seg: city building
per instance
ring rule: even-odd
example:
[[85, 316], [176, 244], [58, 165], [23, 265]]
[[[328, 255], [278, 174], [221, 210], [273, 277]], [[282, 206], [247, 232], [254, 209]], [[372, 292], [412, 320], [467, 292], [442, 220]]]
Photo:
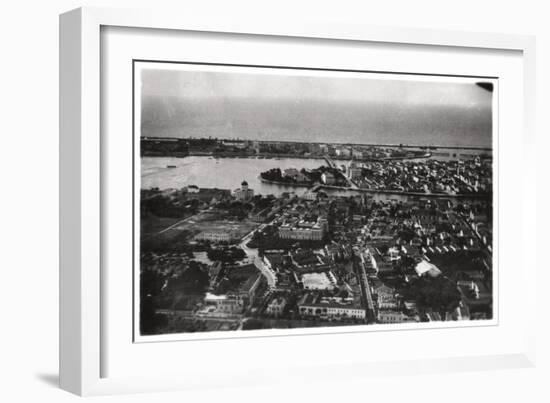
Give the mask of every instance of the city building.
[[334, 275], [331, 271], [326, 272], [320, 272], [306, 273], [301, 276], [301, 281], [303, 285], [304, 289], [315, 290], [331, 290], [335, 288], [337, 281]]
[[256, 292], [260, 284], [262, 276], [259, 272], [258, 274], [252, 276], [247, 279], [240, 287], [238, 292], [239, 296], [249, 304], [251, 304], [255, 301]]
[[378, 274], [379, 270], [378, 264], [372, 252], [369, 248], [366, 248], [362, 254], [360, 256], [366, 272], [369, 276], [373, 275], [375, 276]]
[[253, 198], [254, 196], [254, 190], [249, 188], [248, 184], [245, 180], [241, 183], [241, 187], [234, 190], [233, 195], [237, 200], [243, 201], [247, 201]]
[[302, 196], [302, 198], [306, 200], [313, 201], [317, 199], [317, 194], [316, 192], [306, 191]]
[[204, 300], [207, 305], [212, 305], [216, 307], [216, 310], [209, 313], [214, 314], [239, 314], [243, 312], [244, 307], [244, 303], [243, 299], [236, 295], [217, 295], [208, 293]]
[[356, 148], [352, 148], [351, 150], [351, 154], [353, 158], [359, 159], [363, 159], [363, 152], [360, 150]]
[[289, 223], [285, 223], [279, 227], [278, 234], [281, 239], [304, 240], [315, 240], [319, 241], [323, 239], [325, 233], [325, 229], [320, 223], [316, 223], [312, 225], [308, 226], [304, 225], [293, 225]]
[[[400, 250], [396, 247], [394, 246], [389, 248], [387, 253], [390, 260], [391, 262], [396, 261], [400, 259]], [[402, 249], [405, 254], [406, 252], [406, 250], [403, 246]]]
[[[449, 161], [424, 158], [409, 159], [420, 154], [406, 149], [394, 150], [390, 147], [339, 145], [316, 147], [307, 143], [257, 142], [246, 141], [248, 149], [255, 145], [266, 153], [321, 158], [307, 153], [325, 151], [326, 163], [299, 164], [294, 168], [281, 167], [270, 169], [273, 178], [294, 185], [296, 192], [257, 197], [244, 179], [238, 190], [209, 189], [192, 185], [182, 189], [141, 189], [143, 212], [153, 217], [182, 210], [202, 214], [199, 220], [183, 220], [178, 227], [182, 232], [182, 247], [142, 253], [139, 266], [154, 273], [167, 285], [159, 291], [159, 308], [185, 311], [185, 328], [191, 331], [220, 330], [223, 325], [240, 330], [245, 315], [259, 321], [262, 328], [281, 325], [281, 317], [296, 320], [296, 326], [326, 326], [330, 320], [345, 323], [391, 324], [424, 321], [479, 320], [493, 318], [492, 267], [493, 218], [491, 197], [468, 197], [474, 193], [489, 196], [492, 190], [491, 160]], [[457, 303], [441, 306], [441, 298], [432, 297], [432, 278], [451, 271], [449, 293]], [[205, 141], [193, 147], [203, 153], [221, 152], [230, 154], [242, 151], [238, 142], [216, 140], [222, 149]], [[180, 298], [178, 291], [195, 283], [201, 288], [189, 298]], [[333, 184], [343, 188], [355, 185], [366, 192], [335, 192]], [[352, 158], [334, 158], [336, 148], [349, 148]], [[213, 252], [207, 253], [201, 242], [190, 242], [193, 239], [224, 243], [212, 246]], [[242, 200], [245, 205], [238, 213], [242, 220], [236, 219], [236, 200]], [[305, 187], [299, 182], [302, 174], [312, 182]], [[256, 171], [233, 179], [252, 178]], [[364, 154], [361, 160], [355, 151], [355, 146]], [[464, 197], [450, 197], [447, 193], [451, 191]], [[369, 193], [381, 190], [379, 197]], [[171, 322], [177, 315], [166, 315]], [[307, 166], [329, 165], [314, 169]], [[209, 294], [202, 291], [208, 285]]]
[[351, 155], [351, 151], [349, 148], [345, 147], [340, 147], [336, 149], [336, 155], [340, 157], [350, 157]]
[[321, 179], [324, 184], [329, 185], [334, 185], [336, 182], [336, 180], [333, 174], [329, 172], [325, 172], [321, 175]]
[[224, 229], [214, 230], [203, 231], [196, 235], [195, 235], [194, 239], [199, 241], [222, 242], [230, 243], [239, 239], [239, 235], [235, 232]]
[[386, 324], [411, 322], [415, 322], [416, 320], [407, 316], [402, 312], [393, 311], [389, 310], [379, 310], [378, 312], [377, 319], [379, 323]]
[[282, 315], [287, 304], [287, 302], [285, 298], [281, 296], [276, 296], [278, 297], [273, 298], [266, 308], [266, 309], [265, 313], [272, 316], [276, 316], [277, 317]]
[[398, 307], [398, 303], [397, 299], [395, 295], [395, 291], [394, 289], [383, 284], [382, 284], [377, 287], [375, 287], [374, 291], [377, 296], [377, 301], [378, 309], [395, 309]]
[[283, 171], [282, 176], [285, 177], [290, 178], [297, 182], [297, 183], [301, 183], [308, 182], [309, 180], [307, 176], [305, 174], [294, 168], [288, 168]]
[[425, 260], [424, 259], [415, 266], [415, 270], [418, 276], [428, 275], [432, 277], [436, 277], [440, 275], [441, 271], [434, 265], [430, 263]]
[[350, 167], [348, 170], [348, 177], [352, 180], [354, 180], [362, 178], [362, 168], [358, 167]]
[[[224, 292], [208, 293], [204, 300], [207, 306], [215, 306], [216, 310], [205, 310], [204, 313], [213, 316], [221, 314], [241, 314], [247, 306], [251, 305], [255, 299], [257, 290], [261, 281], [261, 273], [255, 273], [237, 285], [232, 286]], [[244, 266], [240, 268], [236, 268], [237, 271], [244, 271], [245, 276], [251, 270], [256, 268]], [[243, 277], [238, 274], [237, 277]], [[232, 281], [236, 281], [235, 277]], [[228, 281], [227, 279], [222, 281]]]
[[348, 319], [365, 319], [366, 315], [366, 311], [359, 302], [352, 299], [334, 298], [323, 298], [314, 293], [307, 293], [298, 301], [298, 307], [300, 315], [304, 317], [317, 317], [323, 319], [337, 320]]

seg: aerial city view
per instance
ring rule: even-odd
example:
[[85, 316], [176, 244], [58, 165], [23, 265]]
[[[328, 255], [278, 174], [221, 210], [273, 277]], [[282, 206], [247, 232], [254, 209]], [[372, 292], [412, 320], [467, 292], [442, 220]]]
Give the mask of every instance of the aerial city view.
[[493, 212], [492, 83], [383, 80], [333, 76], [321, 77], [241, 74], [232, 71], [167, 70], [157, 70], [146, 64], [141, 71], [142, 88], [137, 107], [141, 107], [139, 145], [139, 233], [139, 332], [143, 336], [178, 333], [413, 323], [479, 321], [493, 319]]

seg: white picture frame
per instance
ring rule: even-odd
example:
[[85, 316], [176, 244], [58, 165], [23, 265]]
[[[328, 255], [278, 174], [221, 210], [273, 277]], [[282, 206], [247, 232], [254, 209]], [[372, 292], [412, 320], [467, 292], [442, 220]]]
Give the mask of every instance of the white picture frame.
[[[521, 53], [523, 97], [522, 108], [523, 133], [518, 133], [516, 141], [524, 145], [523, 161], [526, 170], [532, 162], [525, 158], [534, 140], [535, 40], [529, 36], [401, 28], [354, 26], [312, 21], [300, 23], [264, 20], [211, 20], [159, 11], [82, 8], [61, 15], [60, 24], [60, 384], [63, 389], [81, 395], [89, 395], [153, 391], [231, 385], [250, 385], [260, 382], [273, 382], [271, 373], [256, 371], [245, 379], [246, 363], [238, 363], [230, 377], [199, 369], [194, 377], [179, 375], [172, 370], [179, 367], [184, 372], [186, 364], [172, 365], [170, 372], [137, 376], [120, 370], [115, 376], [107, 375], [104, 360], [108, 354], [103, 317], [109, 314], [102, 287], [104, 248], [101, 226], [104, 180], [110, 173], [105, 171], [101, 113], [101, 29], [105, 27], [120, 27], [247, 35], [263, 38], [279, 37], [337, 40], [341, 43], [369, 42], [474, 49], [478, 52], [493, 50], [512, 51]], [[286, 370], [277, 374], [277, 382], [296, 382], [296, 376], [310, 380], [325, 380], [327, 371], [336, 372], [339, 378], [385, 373], [432, 372], [533, 366], [535, 361], [534, 331], [535, 294], [524, 287], [519, 293], [518, 303], [525, 314], [523, 322], [511, 324], [515, 333], [522, 335], [522, 341], [498, 353], [459, 356], [423, 355], [372, 361], [359, 357], [336, 364], [331, 362], [314, 364], [304, 373], [304, 366], [296, 362], [275, 362], [276, 367]], [[500, 250], [500, 261], [512, 254], [522, 257], [522, 278], [536, 277], [536, 267], [533, 256], [528, 253], [527, 242], [523, 239], [514, 250]], [[525, 207], [516, 213], [521, 214], [520, 226], [513, 224], [519, 241], [534, 228], [533, 212]], [[358, 343], [359, 332], [330, 335], [331, 342]], [[293, 337], [293, 350], [302, 347], [310, 336]], [[258, 342], [258, 338], [233, 339], [232, 346]], [[151, 355], [165, 343], [150, 343], [147, 347]], [[529, 198], [521, 193], [516, 200], [527, 207]], [[249, 358], [254, 361], [252, 368], [262, 368], [261, 358]], [[264, 346], [268, 343], [279, 343], [280, 338], [261, 339]], [[219, 349], [221, 341], [210, 340], [211, 345]], [[500, 216], [510, 211], [499, 211]], [[504, 159], [501, 164], [512, 163]]]

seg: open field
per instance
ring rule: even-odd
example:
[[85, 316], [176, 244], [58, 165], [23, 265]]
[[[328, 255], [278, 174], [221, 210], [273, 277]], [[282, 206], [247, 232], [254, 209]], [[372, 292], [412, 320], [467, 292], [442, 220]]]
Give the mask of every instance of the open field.
[[230, 220], [215, 220], [211, 221], [193, 220], [189, 220], [174, 228], [173, 231], [189, 231], [193, 233], [215, 231], [229, 231], [237, 233], [242, 237], [257, 227], [260, 224], [247, 220], [240, 221]]
[[[192, 235], [205, 231], [229, 231], [237, 233], [242, 237], [260, 225], [250, 220], [241, 220], [227, 219], [225, 213], [215, 210], [206, 210], [195, 215], [187, 217], [177, 218], [169, 218], [152, 216], [141, 220], [141, 240], [156, 237], [166, 240], [172, 239], [186, 232]], [[173, 225], [179, 223], [178, 225]]]
[[181, 220], [179, 218], [163, 217], [158, 217], [152, 215], [146, 218], [141, 219], [140, 226], [140, 235], [141, 239], [145, 239], [155, 235]]

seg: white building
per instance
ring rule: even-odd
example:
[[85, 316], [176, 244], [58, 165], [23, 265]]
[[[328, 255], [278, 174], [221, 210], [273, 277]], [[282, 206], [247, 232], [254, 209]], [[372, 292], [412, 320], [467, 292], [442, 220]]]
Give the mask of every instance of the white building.
[[353, 298], [321, 298], [318, 294], [312, 293], [306, 293], [297, 303], [300, 315], [304, 317], [317, 317], [323, 319], [337, 320], [346, 319], [364, 319], [367, 313], [359, 301], [354, 301]]
[[240, 238], [235, 232], [224, 230], [211, 230], [209, 231], [205, 231], [201, 232], [194, 237], [195, 240], [203, 241], [218, 242], [232, 242]]
[[194, 185], [189, 185], [187, 188], [187, 192], [190, 193], [199, 193], [200, 190], [198, 186]]
[[278, 232], [280, 239], [305, 240], [322, 240], [324, 236], [325, 231], [323, 227], [318, 224], [308, 227], [293, 226], [289, 224], [284, 224], [279, 227]]
[[432, 277], [436, 277], [440, 275], [441, 271], [434, 265], [424, 260], [423, 260], [417, 264], [415, 268], [416, 273], [420, 276], [427, 274]]
[[244, 301], [237, 296], [219, 295], [212, 294], [208, 293], [205, 298], [205, 303], [208, 305], [212, 305], [216, 307], [216, 311], [208, 313], [214, 314], [216, 313], [227, 314], [239, 314], [243, 312], [244, 306]]
[[233, 194], [236, 199], [242, 201], [247, 201], [253, 198], [254, 196], [254, 191], [248, 187], [248, 183], [244, 180], [241, 184], [241, 188], [238, 188], [234, 190]]
[[[394, 246], [388, 249], [388, 253], [390, 260], [391, 261], [395, 261], [400, 259], [400, 253], [398, 248]], [[404, 252], [405, 254], [406, 252], [406, 248]]]

